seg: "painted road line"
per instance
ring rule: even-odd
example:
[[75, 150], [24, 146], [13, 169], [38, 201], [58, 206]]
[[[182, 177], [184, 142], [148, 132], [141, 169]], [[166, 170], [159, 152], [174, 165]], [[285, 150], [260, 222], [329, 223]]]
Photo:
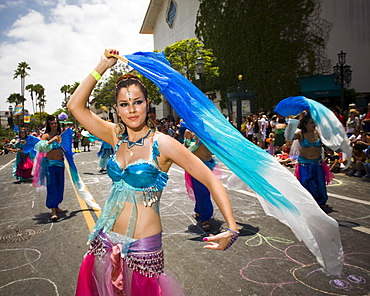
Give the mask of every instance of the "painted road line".
[[366, 205], [370, 205], [370, 202], [368, 201], [358, 199], [344, 196], [332, 193], [329, 193], [328, 191], [328, 196], [335, 198], [336, 198], [349, 201], [356, 203], [358, 203]]
[[352, 229], [368, 234], [370, 234], [370, 228], [368, 228], [361, 226], [357, 226], [359, 227], [352, 227]]
[[4, 165], [0, 168], [0, 172], [2, 170], [10, 164], [15, 161], [15, 158], [13, 159]]
[[[79, 195], [75, 187], [73, 184], [71, 173], [70, 173], [68, 164], [69, 163], [65, 162], [67, 167], [67, 171], [71, 181], [72, 182], [72, 186], [74, 190], [81, 209], [88, 227], [91, 233], [96, 221], [96, 219], [94, 219], [91, 211], [91, 207], [90, 209], [85, 202]], [[93, 212], [95, 213], [97, 217], [99, 217], [101, 213], [101, 210], [99, 209], [92, 208]], [[86, 191], [87, 190], [88, 192], [88, 189], [85, 184]], [[94, 199], [93, 200], [96, 204], [96, 201]]]

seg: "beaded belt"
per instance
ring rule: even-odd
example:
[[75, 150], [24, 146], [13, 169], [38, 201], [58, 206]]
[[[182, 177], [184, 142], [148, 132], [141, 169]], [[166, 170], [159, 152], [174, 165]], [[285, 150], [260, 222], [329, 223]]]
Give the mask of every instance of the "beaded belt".
[[[159, 277], [160, 274], [163, 273], [164, 267], [164, 261], [163, 250], [161, 247], [159, 250], [151, 252], [132, 252], [128, 254], [122, 258], [126, 262], [128, 267], [134, 271], [138, 272], [142, 275], [149, 277]], [[97, 237], [91, 242], [88, 250], [86, 254], [89, 255], [102, 256], [111, 250], [113, 246], [106, 246], [107, 241], [103, 242], [102, 240]]]
[[127, 262], [128, 267], [134, 270], [147, 277], [157, 277], [163, 272], [164, 266], [164, 262], [163, 249], [158, 250], [153, 252], [139, 253], [129, 253], [126, 257], [122, 258]]

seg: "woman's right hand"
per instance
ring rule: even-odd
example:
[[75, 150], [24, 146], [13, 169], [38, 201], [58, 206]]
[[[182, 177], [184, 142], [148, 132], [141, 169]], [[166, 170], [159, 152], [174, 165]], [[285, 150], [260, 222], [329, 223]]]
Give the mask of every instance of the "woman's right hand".
[[[101, 63], [102, 61], [107, 68], [106, 69], [110, 68], [116, 64], [117, 62], [117, 58], [113, 57], [110, 57], [108, 58], [103, 54], [101, 58]], [[113, 54], [119, 55], [119, 51], [115, 49], [109, 49], [109, 52]]]

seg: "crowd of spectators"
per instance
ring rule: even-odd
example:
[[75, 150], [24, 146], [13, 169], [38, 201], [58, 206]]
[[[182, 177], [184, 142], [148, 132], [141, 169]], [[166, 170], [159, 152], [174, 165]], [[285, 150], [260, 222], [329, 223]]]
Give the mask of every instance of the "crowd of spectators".
[[[370, 102], [367, 107], [358, 107], [354, 104], [349, 104], [348, 109], [342, 111], [337, 107], [331, 109], [341, 123], [349, 139], [352, 150], [352, 158], [348, 160], [344, 153], [337, 152], [333, 151], [327, 147], [323, 147], [323, 158], [328, 164], [333, 173], [345, 172], [348, 176], [363, 177], [370, 178]], [[249, 113], [248, 116], [243, 117], [240, 132], [247, 138], [255, 144], [278, 159], [281, 164], [290, 167], [296, 164], [299, 152], [299, 143], [287, 141], [284, 136], [284, 132], [286, 125], [285, 118], [273, 112], [266, 112], [260, 110], [256, 113]], [[349, 162], [349, 169], [344, 169], [347, 163]]]

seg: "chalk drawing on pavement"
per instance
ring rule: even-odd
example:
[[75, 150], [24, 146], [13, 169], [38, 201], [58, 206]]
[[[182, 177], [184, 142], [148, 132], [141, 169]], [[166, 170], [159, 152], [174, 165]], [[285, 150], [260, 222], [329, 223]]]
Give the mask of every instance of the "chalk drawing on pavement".
[[[293, 248], [307, 248], [303, 245], [290, 245], [284, 251], [284, 257], [267, 257], [257, 258], [249, 261], [245, 267], [240, 270], [240, 275], [247, 281], [267, 287], [271, 287], [269, 295], [273, 296], [275, 291], [278, 296], [278, 289], [282, 288], [289, 291], [289, 285], [292, 285], [292, 290], [297, 289], [293, 285], [302, 285], [307, 288], [307, 296], [310, 290], [314, 290], [329, 295], [347, 296], [352, 295], [360, 296], [361, 295], [369, 295], [370, 287], [370, 271], [358, 265], [362, 262], [367, 262], [366, 258], [370, 260], [370, 253], [349, 253], [345, 254], [345, 260], [343, 270], [340, 275], [328, 275], [317, 262], [301, 262], [295, 259], [289, 252], [297, 252], [302, 253], [297, 249], [293, 250]], [[278, 268], [278, 272], [271, 272], [271, 266]], [[308, 261], [313, 258], [301, 259]], [[260, 238], [261, 242], [264, 239]]]

